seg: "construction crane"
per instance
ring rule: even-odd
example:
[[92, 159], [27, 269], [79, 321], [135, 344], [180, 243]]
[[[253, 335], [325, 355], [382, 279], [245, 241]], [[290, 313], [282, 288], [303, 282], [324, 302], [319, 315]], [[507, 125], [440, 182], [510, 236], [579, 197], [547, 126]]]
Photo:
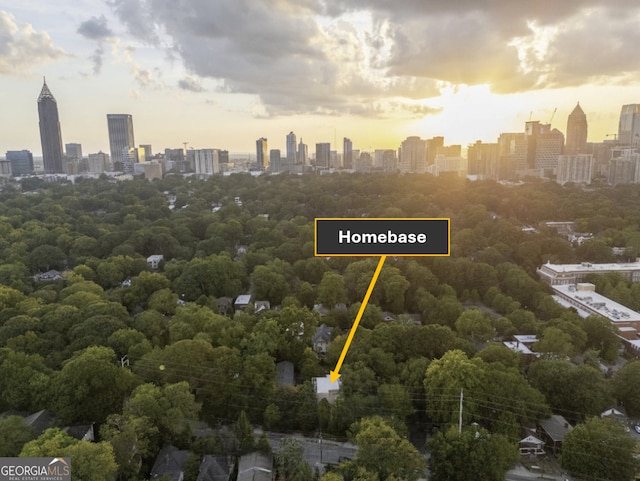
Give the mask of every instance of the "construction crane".
[[552, 122], [557, 110], [557, 107], [555, 107], [553, 112], [548, 123], [550, 126]]

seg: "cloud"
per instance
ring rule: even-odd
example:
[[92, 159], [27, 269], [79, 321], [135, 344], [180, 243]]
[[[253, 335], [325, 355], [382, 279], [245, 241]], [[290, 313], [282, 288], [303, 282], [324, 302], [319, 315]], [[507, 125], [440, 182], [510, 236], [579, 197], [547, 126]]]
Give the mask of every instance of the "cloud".
[[181, 89], [194, 92], [203, 92], [204, 89], [198, 80], [190, 76], [188, 76], [183, 79], [179, 80], [178, 85]]
[[108, 26], [106, 17], [103, 15], [99, 17], [93, 17], [81, 23], [76, 33], [78, 33], [86, 38], [93, 40], [100, 40], [112, 37], [113, 33]]
[[82, 22], [78, 28], [77, 33], [90, 40], [97, 42], [97, 46], [90, 58], [93, 64], [93, 71], [94, 75], [98, 75], [101, 72], [105, 50], [104, 46], [104, 42], [115, 38], [112, 30], [108, 26], [107, 18], [103, 15], [99, 17], [92, 17]]
[[[586, 75], [588, 79], [607, 78], [621, 73], [629, 74], [640, 70], [633, 48], [640, 35], [636, 31], [640, 7], [635, 0], [564, 0], [560, 2], [515, 2], [511, 0], [338, 0], [217, 0], [110, 0], [111, 7], [132, 36], [176, 55], [195, 76], [216, 79], [222, 91], [255, 95], [264, 108], [255, 111], [268, 116], [296, 114], [350, 114], [368, 116], [395, 115], [405, 112], [409, 115], [427, 115], [435, 113], [421, 101], [437, 96], [442, 84], [489, 84], [494, 92], [509, 92], [576, 84]], [[589, 62], [594, 50], [604, 63]], [[189, 89], [187, 78], [178, 87]], [[597, 24], [605, 17], [608, 25]]]
[[32, 67], [37, 66], [66, 57], [68, 53], [54, 45], [48, 33], [35, 31], [30, 24], [23, 24], [19, 26], [12, 15], [5, 11], [0, 10], [0, 74], [11, 74], [23, 71], [30, 71]]

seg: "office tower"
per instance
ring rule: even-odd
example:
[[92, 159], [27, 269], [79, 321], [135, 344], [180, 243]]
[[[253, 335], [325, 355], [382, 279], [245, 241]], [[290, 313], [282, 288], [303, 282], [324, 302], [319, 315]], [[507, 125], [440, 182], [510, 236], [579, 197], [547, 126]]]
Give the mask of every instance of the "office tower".
[[622, 146], [640, 146], [640, 104], [629, 104], [622, 106], [619, 122], [618, 137], [618, 144]]
[[286, 137], [286, 153], [287, 163], [291, 164], [295, 163], [296, 159], [296, 135], [291, 131]]
[[66, 144], [65, 145], [65, 152], [67, 157], [73, 159], [78, 159], [76, 160], [82, 159], [82, 149], [81, 144], [77, 143], [68, 143]]
[[11, 173], [15, 176], [19, 175], [30, 174], [34, 172], [33, 155], [29, 150], [22, 150], [18, 151], [6, 151], [6, 161], [10, 162], [11, 166]]
[[111, 158], [115, 170], [123, 170], [124, 157], [123, 152], [127, 152], [135, 146], [132, 116], [128, 114], [107, 114], [107, 118]]
[[562, 154], [564, 143], [564, 135], [556, 129], [551, 129], [551, 124], [543, 124], [538, 121], [527, 121], [525, 124], [525, 133], [527, 144], [526, 166], [522, 170], [527, 170], [532, 169], [537, 170], [538, 175], [546, 177], [552, 176], [557, 166], [558, 156]]
[[367, 172], [371, 170], [373, 166], [373, 159], [370, 153], [366, 152], [362, 152], [355, 161], [354, 164], [355, 170], [359, 172]]
[[427, 165], [434, 165], [435, 157], [438, 153], [438, 150], [444, 146], [444, 137], [440, 136], [431, 138], [425, 141], [426, 145]]
[[562, 185], [569, 182], [583, 184], [590, 184], [593, 175], [594, 159], [593, 154], [564, 154], [559, 156], [556, 174], [556, 182]]
[[42, 148], [43, 160], [44, 169], [46, 173], [63, 173], [63, 150], [57, 104], [45, 81], [37, 101], [38, 106], [40, 135]]
[[142, 144], [138, 147], [144, 150], [144, 157], [145, 161], [149, 161], [153, 156], [152, 151], [152, 146], [149, 144]]
[[498, 143], [483, 143], [479, 140], [474, 144], [468, 146], [467, 154], [468, 164], [468, 175], [477, 175], [480, 179], [498, 179], [498, 174], [499, 148]]
[[257, 165], [260, 170], [266, 170], [269, 166], [269, 161], [268, 152], [267, 139], [263, 137], [255, 141], [256, 143]]
[[400, 149], [400, 172], [405, 173], [411, 172], [418, 173], [422, 173], [426, 172], [427, 162], [427, 141], [415, 136], [411, 136], [402, 142]]
[[309, 160], [308, 155], [308, 147], [305, 143], [304, 145], [302, 138], [301, 137], [299, 144], [298, 143], [297, 156], [297, 163], [302, 164], [300, 165], [304, 166], [308, 165]]
[[269, 159], [270, 171], [273, 173], [277, 173], [281, 172], [282, 168], [281, 155], [281, 151], [278, 149], [271, 149], [269, 155]]
[[498, 139], [499, 171], [499, 179], [515, 179], [517, 171], [525, 170], [527, 166], [527, 138], [524, 133], [501, 133]]
[[434, 160], [434, 164], [428, 167], [429, 172], [434, 175], [438, 176], [444, 173], [454, 173], [460, 176], [465, 176], [467, 173], [467, 159], [460, 156], [449, 156], [441, 154], [437, 154]]
[[131, 148], [123, 147], [121, 154], [121, 168], [115, 170], [120, 170], [126, 174], [134, 175], [135, 170], [134, 164], [138, 163], [138, 152], [136, 148]]
[[565, 154], [569, 154], [586, 153], [587, 147], [587, 141], [588, 127], [586, 115], [578, 102], [576, 106], [569, 116], [567, 122], [567, 128], [566, 143], [564, 151]]
[[636, 183], [640, 182], [640, 154], [636, 148], [616, 148], [611, 151], [612, 158], [609, 163], [608, 183], [612, 185]]
[[352, 141], [345, 137], [343, 140], [343, 165], [344, 169], [354, 169], [353, 154], [353, 148]]
[[166, 148], [164, 152], [165, 152], [165, 158], [167, 161], [180, 162], [184, 162], [185, 158], [184, 151], [182, 148], [178, 149], [174, 149]]
[[316, 143], [316, 153], [315, 164], [317, 168], [330, 168], [330, 156], [331, 154], [330, 143]]
[[332, 150], [330, 152], [330, 168], [335, 169], [337, 169], [341, 167], [341, 159], [337, 152], [338, 151]]
[[101, 173], [112, 170], [111, 169], [109, 154], [104, 153], [100, 151], [101, 152], [90, 154], [88, 155], [88, 159], [87, 166], [89, 172], [94, 173]]
[[196, 149], [192, 151], [194, 154], [195, 172], [198, 177], [206, 177], [220, 172], [218, 149]]

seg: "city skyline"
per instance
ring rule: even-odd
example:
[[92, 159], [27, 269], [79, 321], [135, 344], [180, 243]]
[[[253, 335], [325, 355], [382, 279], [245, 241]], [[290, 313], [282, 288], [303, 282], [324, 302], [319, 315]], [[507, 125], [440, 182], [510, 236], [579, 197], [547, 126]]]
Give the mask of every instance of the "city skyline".
[[575, 2], [547, 6], [500, 4], [491, 8], [465, 2], [449, 5], [434, 1], [397, 5], [385, 0], [373, 2], [335, 2], [330, 8], [314, 2], [253, 3], [254, 19], [244, 14], [240, 3], [190, 1], [190, 10], [161, 2], [115, 1], [96, 4], [87, 0], [44, 7], [25, 2], [18, 5], [0, 0], [0, 31], [4, 49], [0, 49], [0, 99], [11, 114], [0, 120], [2, 132], [0, 151], [30, 149], [38, 158], [41, 154], [36, 115], [31, 106], [44, 74], [55, 93], [65, 142], [79, 142], [86, 153], [109, 150], [105, 114], [122, 111], [136, 117], [137, 138], [158, 152], [186, 144], [195, 148], [223, 148], [235, 152], [255, 152], [255, 138], [269, 138], [269, 147], [286, 152], [286, 133], [292, 131], [308, 145], [327, 142], [338, 150], [344, 136], [358, 149], [397, 148], [404, 138], [444, 136], [447, 144], [469, 145], [478, 140], [494, 143], [501, 132], [520, 132], [528, 118], [546, 123], [553, 117], [553, 127], [565, 132], [566, 120], [578, 101], [589, 119], [589, 142], [599, 142], [617, 132], [621, 105], [639, 103], [637, 69], [630, 61], [640, 7], [624, 0]]

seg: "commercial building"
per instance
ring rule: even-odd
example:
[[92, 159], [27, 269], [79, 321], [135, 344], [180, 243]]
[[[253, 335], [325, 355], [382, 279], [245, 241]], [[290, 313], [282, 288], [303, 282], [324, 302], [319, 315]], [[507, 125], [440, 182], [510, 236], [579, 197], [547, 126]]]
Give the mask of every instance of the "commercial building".
[[474, 144], [468, 146], [467, 155], [467, 171], [469, 175], [475, 175], [482, 179], [498, 179], [499, 169], [499, 147], [498, 143], [484, 143], [479, 140]]
[[61, 132], [57, 104], [45, 81], [37, 101], [39, 118], [39, 127], [43, 158], [43, 165], [46, 173], [63, 173], [63, 150]]
[[296, 161], [296, 145], [297, 147], [296, 139], [296, 135], [291, 131], [286, 137], [286, 156], [288, 164], [294, 164]]
[[18, 151], [6, 151], [6, 161], [11, 163], [11, 174], [15, 176], [29, 174], [33, 173], [34, 169], [33, 154], [28, 150], [22, 150]]
[[269, 166], [268, 145], [266, 138], [262, 137], [256, 141], [256, 155], [257, 165], [258, 169], [262, 170], [266, 170]]
[[196, 149], [192, 151], [194, 154], [195, 170], [196, 176], [206, 177], [220, 173], [219, 157], [217, 149]]
[[65, 149], [66, 157], [78, 160], [82, 159], [82, 148], [81, 144], [77, 143], [65, 143]]
[[569, 182], [583, 184], [590, 184], [593, 176], [594, 162], [593, 154], [573, 154], [560, 155], [558, 158], [558, 164], [556, 172], [556, 182], [563, 185]]
[[111, 160], [115, 170], [123, 170], [124, 153], [128, 154], [129, 150], [135, 148], [135, 144], [132, 117], [130, 114], [107, 114], [108, 131], [111, 156]]
[[329, 168], [330, 164], [331, 154], [330, 143], [316, 143], [316, 153], [315, 164], [317, 168]]
[[542, 281], [552, 286], [559, 285], [574, 285], [583, 282], [585, 278], [588, 274], [596, 274], [617, 273], [633, 282], [640, 282], [640, 261], [630, 263], [617, 263], [595, 264], [589, 262], [585, 262], [578, 264], [555, 264], [547, 263], [537, 269], [537, 273]]
[[619, 126], [617, 140], [618, 144], [624, 146], [640, 146], [640, 104], [630, 104], [622, 106], [619, 121]]
[[399, 168], [402, 173], [407, 173], [411, 172], [416, 173], [423, 173], [427, 171], [427, 141], [415, 136], [409, 137], [401, 143], [399, 161]]
[[343, 140], [343, 169], [354, 169], [353, 146], [352, 141], [348, 138], [344, 137]]
[[586, 115], [578, 103], [574, 109], [568, 117], [566, 135], [566, 142], [564, 152], [566, 154], [572, 154], [587, 153], [587, 145], [588, 125]]

